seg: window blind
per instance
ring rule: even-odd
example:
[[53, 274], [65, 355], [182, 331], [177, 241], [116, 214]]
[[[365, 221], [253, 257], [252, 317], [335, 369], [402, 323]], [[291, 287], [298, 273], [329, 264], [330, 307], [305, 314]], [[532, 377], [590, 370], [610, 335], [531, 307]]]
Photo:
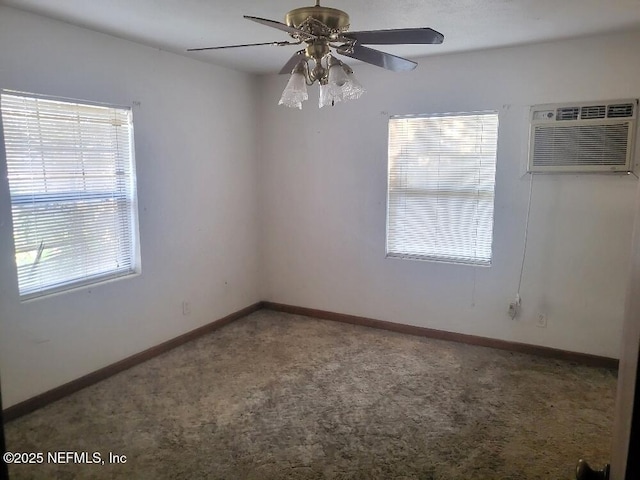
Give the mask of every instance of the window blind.
[[387, 256], [480, 265], [491, 265], [496, 155], [497, 151], [498, 117], [496, 112], [469, 113], [427, 116], [392, 117], [389, 122], [387, 242]]
[[11, 197], [14, 239], [20, 297], [24, 299], [133, 273], [137, 270], [137, 211], [132, 142], [133, 136], [130, 109], [75, 103], [4, 92], [0, 96], [9, 185]]

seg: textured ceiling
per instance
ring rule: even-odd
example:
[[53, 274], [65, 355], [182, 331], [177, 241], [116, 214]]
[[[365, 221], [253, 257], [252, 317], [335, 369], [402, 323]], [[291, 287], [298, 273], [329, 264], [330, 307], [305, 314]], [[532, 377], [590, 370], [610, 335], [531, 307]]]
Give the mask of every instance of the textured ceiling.
[[[209, 62], [252, 73], [276, 73], [297, 48], [267, 46], [187, 54], [186, 48], [285, 40], [289, 37], [283, 32], [243, 19], [241, 15], [250, 15], [283, 21], [286, 11], [315, 2], [294, 0], [262, 1], [251, 0], [0, 0], [0, 4], [22, 9]], [[403, 56], [412, 57], [528, 43], [640, 28], [640, 0], [332, 0], [321, 4], [345, 10], [351, 16], [351, 30], [364, 30], [431, 26], [445, 35], [444, 45], [382, 47], [386, 51]]]

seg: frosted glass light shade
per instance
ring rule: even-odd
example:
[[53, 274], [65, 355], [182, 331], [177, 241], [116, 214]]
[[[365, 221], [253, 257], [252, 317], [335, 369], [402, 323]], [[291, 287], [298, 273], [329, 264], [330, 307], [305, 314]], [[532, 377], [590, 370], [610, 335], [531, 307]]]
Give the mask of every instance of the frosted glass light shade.
[[365, 91], [363, 87], [355, 77], [351, 69], [340, 64], [331, 66], [329, 72], [328, 84], [320, 86], [320, 107], [328, 105], [333, 105], [338, 102], [358, 99]]
[[360, 83], [354, 76], [353, 72], [346, 74], [347, 81], [342, 88], [343, 96], [345, 101], [358, 99], [365, 91], [364, 87]]
[[323, 85], [321, 83], [320, 87], [319, 104], [319, 108], [322, 108], [324, 106], [332, 106], [341, 100], [340, 97], [336, 97], [334, 93], [335, 93], [331, 85], [327, 84]]
[[293, 73], [290, 77], [278, 104], [280, 105], [284, 105], [290, 108], [297, 108], [302, 109], [302, 102], [308, 99], [306, 80], [303, 73]]
[[328, 81], [329, 85], [339, 87], [343, 87], [348, 81], [347, 75], [342, 65], [340, 64], [333, 64], [329, 69]]
[[350, 92], [350, 82], [344, 67], [342, 64], [334, 64], [329, 68], [328, 81], [327, 85], [321, 85], [320, 90], [320, 107], [328, 105], [333, 105], [338, 102], [350, 99], [345, 97], [345, 93]]

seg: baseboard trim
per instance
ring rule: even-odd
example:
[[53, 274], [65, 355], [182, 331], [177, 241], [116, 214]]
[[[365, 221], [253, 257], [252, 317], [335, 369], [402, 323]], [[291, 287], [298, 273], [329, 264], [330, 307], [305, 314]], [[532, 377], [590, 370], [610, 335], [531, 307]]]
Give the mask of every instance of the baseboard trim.
[[87, 387], [159, 355], [167, 352], [179, 346], [216, 330], [256, 311], [264, 307], [261, 301], [247, 307], [167, 341], [131, 356], [55, 388], [16, 404], [3, 410], [4, 422], [9, 421], [25, 415]]
[[32, 412], [82, 389], [106, 379], [114, 375], [218, 329], [263, 308], [270, 310], [380, 329], [407, 334], [486, 347], [553, 358], [591, 366], [618, 369], [619, 362], [617, 359], [527, 344], [483, 337], [397, 323], [352, 315], [265, 301], [261, 301], [237, 311], [217, 320], [105, 367], [7, 408], [2, 411], [5, 423]]
[[369, 318], [327, 311], [265, 301], [261, 303], [264, 308], [281, 312], [294, 314], [380, 329], [401, 333], [492, 348], [553, 358], [577, 363], [590, 366], [618, 369], [619, 361], [614, 358], [605, 357], [528, 344], [452, 332], [385, 321]]

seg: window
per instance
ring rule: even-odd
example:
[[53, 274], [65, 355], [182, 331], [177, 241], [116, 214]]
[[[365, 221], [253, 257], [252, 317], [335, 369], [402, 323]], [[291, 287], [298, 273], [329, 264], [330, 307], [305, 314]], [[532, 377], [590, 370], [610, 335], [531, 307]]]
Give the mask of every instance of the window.
[[0, 96], [8, 176], [10, 190], [19, 292], [22, 300], [130, 274], [139, 271], [135, 174], [133, 158], [133, 129], [130, 109], [49, 99], [4, 90]]
[[495, 112], [418, 116], [396, 116], [389, 119], [388, 211], [387, 216], [387, 257], [393, 257], [481, 265], [491, 265], [495, 174], [497, 147], [498, 116]]

